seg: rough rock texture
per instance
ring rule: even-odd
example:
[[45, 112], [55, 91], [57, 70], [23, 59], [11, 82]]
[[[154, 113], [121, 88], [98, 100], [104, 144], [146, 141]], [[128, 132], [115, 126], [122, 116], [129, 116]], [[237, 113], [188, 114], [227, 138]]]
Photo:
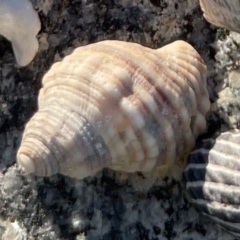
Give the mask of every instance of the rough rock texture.
[[189, 202], [185, 192], [183, 182], [176, 182], [171, 179], [156, 179], [136, 173], [132, 174], [117, 173], [106, 169], [93, 177], [82, 180], [76, 180], [58, 175], [51, 178], [37, 178], [23, 173], [15, 163], [15, 155], [21, 139], [21, 135], [25, 124], [37, 108], [37, 96], [42, 77], [54, 62], [61, 60], [64, 56], [72, 52], [75, 47], [106, 39], [116, 39], [140, 43], [148, 47], [157, 48], [177, 39], [185, 40], [193, 45], [204, 59], [208, 67], [208, 88], [212, 104], [213, 113], [208, 116], [208, 130], [204, 137], [210, 135], [217, 130], [223, 131], [238, 126], [240, 122], [239, 107], [239, 87], [231, 71], [237, 71], [239, 64], [239, 55], [238, 51], [240, 44], [239, 36], [223, 29], [219, 29], [209, 24], [204, 20], [197, 0], [175, 0], [171, 1], [147, 0], [83, 0], [31, 0], [35, 7], [39, 12], [42, 28], [39, 34], [40, 50], [32, 63], [24, 68], [19, 68], [15, 61], [10, 43], [6, 39], [0, 38], [0, 200], [0, 235], [2, 239], [49, 239], [53, 240], [58, 239], [136, 239], [215, 240], [235, 239], [198, 214]]

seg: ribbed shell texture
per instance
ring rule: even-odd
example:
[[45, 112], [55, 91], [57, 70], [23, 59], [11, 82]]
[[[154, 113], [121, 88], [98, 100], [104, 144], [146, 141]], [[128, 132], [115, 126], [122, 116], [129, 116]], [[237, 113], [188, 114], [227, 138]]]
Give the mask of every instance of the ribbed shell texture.
[[188, 164], [185, 170], [184, 175], [186, 182], [186, 187], [192, 201], [196, 208], [206, 216], [210, 218], [219, 225], [235, 235], [240, 237], [240, 158], [239, 160], [240, 152], [240, 130], [233, 130], [221, 134], [215, 139], [207, 139], [202, 141], [196, 150], [191, 153], [188, 158]]
[[182, 41], [178, 41], [156, 50], [150, 49], [137, 44], [118, 41], [105, 41], [78, 48], [61, 62], [55, 63], [43, 79], [43, 86], [39, 95], [39, 110], [27, 124], [17, 158], [19, 163], [26, 171], [42, 176], [49, 176], [58, 172], [72, 177], [81, 178], [94, 174], [103, 167], [107, 167], [117, 170], [130, 172], [141, 171], [149, 171], [160, 165], [172, 165], [179, 159], [187, 154], [194, 146], [196, 137], [206, 128], [205, 115], [209, 108], [209, 100], [206, 85], [206, 67], [203, 61], [193, 47]]

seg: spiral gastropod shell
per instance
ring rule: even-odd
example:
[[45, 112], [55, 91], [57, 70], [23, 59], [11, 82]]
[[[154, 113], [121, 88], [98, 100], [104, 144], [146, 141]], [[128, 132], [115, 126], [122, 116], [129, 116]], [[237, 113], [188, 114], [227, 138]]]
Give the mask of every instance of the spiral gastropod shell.
[[95, 173], [105, 167], [127, 172], [144, 171], [150, 171], [159, 166], [173, 166], [194, 147], [196, 137], [206, 128], [205, 115], [210, 106], [208, 94], [206, 87], [206, 67], [202, 59], [192, 46], [185, 42], [178, 41], [156, 50], [150, 49], [137, 44], [118, 41], [104, 41], [78, 48], [61, 62], [55, 63], [43, 79], [43, 85], [39, 95], [39, 109], [26, 125], [21, 145], [18, 151], [17, 158], [18, 163], [29, 173], [33, 173], [40, 176], [49, 176], [59, 173], [80, 179]]

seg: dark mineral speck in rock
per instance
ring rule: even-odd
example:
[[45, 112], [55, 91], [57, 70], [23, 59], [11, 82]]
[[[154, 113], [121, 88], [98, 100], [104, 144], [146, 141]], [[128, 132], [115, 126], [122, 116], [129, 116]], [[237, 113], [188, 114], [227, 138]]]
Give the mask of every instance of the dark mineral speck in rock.
[[166, 8], [168, 6], [167, 2], [166, 2], [162, 0], [150, 0], [150, 1], [153, 5], [161, 8], [162, 9]]
[[161, 233], [161, 229], [159, 227], [155, 226], [153, 226], [153, 230], [155, 234], [156, 235], [162, 234]]

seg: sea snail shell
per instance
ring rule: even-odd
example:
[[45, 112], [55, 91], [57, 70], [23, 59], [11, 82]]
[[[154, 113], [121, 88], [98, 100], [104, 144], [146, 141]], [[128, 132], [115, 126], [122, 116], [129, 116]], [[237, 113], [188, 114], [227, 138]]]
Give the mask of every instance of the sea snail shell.
[[55, 63], [43, 79], [43, 86], [39, 95], [39, 109], [26, 126], [17, 156], [18, 163], [24, 168], [26, 172], [41, 176], [48, 176], [59, 173], [80, 179], [93, 174], [105, 167], [127, 172], [142, 171], [150, 171], [157, 166], [165, 165], [171, 166], [194, 147], [196, 137], [206, 128], [205, 115], [210, 106], [206, 84], [206, 66], [197, 52], [188, 44], [182, 41], [177, 41], [162, 48], [155, 50], [144, 47], [138, 44], [118, 41], [105, 41], [78, 48], [69, 56], [59, 63]]
[[214, 138], [203, 140], [195, 151], [190, 154], [188, 158], [188, 164], [185, 170], [184, 174], [186, 182], [186, 187], [188, 192], [191, 197], [192, 202], [197, 209], [220, 226], [236, 236], [240, 237], [240, 173], [240, 163], [239, 159], [240, 153], [240, 130], [233, 130], [220, 134], [215, 140]]

